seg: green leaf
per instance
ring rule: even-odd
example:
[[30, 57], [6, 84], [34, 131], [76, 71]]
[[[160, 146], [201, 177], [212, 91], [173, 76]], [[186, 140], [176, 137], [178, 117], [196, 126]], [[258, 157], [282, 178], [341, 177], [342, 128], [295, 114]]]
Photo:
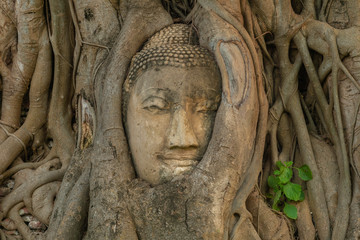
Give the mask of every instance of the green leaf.
[[276, 165], [281, 171], [285, 166], [281, 161], [277, 161], [276, 164]]
[[279, 178], [280, 182], [284, 184], [289, 182], [291, 179], [293, 175], [293, 173], [292, 169], [286, 168], [284, 168], [283, 172], [280, 174], [278, 178]]
[[299, 176], [302, 180], [307, 181], [311, 180], [312, 178], [312, 173], [310, 169], [307, 165], [305, 165], [301, 166], [301, 167], [297, 169], [299, 174]]
[[305, 198], [304, 192], [302, 190], [300, 196], [299, 201], [303, 201]]
[[281, 171], [279, 170], [275, 170], [274, 172], [274, 176], [275, 175], [277, 176], [281, 174]]
[[292, 166], [293, 164], [293, 162], [291, 161], [287, 161], [289, 162], [285, 162], [285, 166], [288, 167]]
[[273, 195], [269, 193], [268, 194], [267, 192], [266, 197], [272, 199], [273, 197]]
[[301, 185], [292, 183], [293, 182], [288, 182], [283, 188], [284, 193], [287, 198], [291, 200], [298, 201], [300, 200], [302, 189], [301, 190]]
[[279, 206], [278, 208], [278, 203], [280, 199], [282, 192], [283, 191], [279, 190], [277, 191], [276, 191], [273, 201], [273, 203], [272, 208], [278, 211], [280, 211]]
[[269, 187], [274, 189], [277, 188], [278, 188], [279, 179], [278, 178], [271, 175], [271, 176], [268, 177], [268, 185]]
[[284, 207], [283, 211], [288, 218], [293, 219], [297, 219], [297, 208], [293, 205], [285, 203], [285, 207]]

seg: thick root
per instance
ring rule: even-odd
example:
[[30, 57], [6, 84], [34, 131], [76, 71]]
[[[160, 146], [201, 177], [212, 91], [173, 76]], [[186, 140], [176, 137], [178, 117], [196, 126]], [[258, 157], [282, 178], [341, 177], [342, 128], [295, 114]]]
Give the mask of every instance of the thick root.
[[291, 240], [293, 233], [289, 231], [288, 221], [285, 216], [277, 214], [270, 208], [269, 208], [267, 204], [259, 193], [258, 190], [254, 189], [255, 190], [251, 193], [246, 201], [246, 206], [248, 210], [249, 210], [253, 217], [253, 223], [255, 227], [258, 231], [260, 237], [264, 240], [287, 240], [285, 239]]
[[34, 191], [38, 188], [50, 182], [57, 181], [61, 180], [65, 172], [65, 169], [61, 169], [52, 171], [33, 176], [26, 182], [22, 184], [3, 199], [1, 207], [2, 212], [3, 216], [6, 216], [9, 210], [16, 204], [24, 201], [27, 206], [26, 206], [30, 212], [33, 212], [32, 203], [31, 199]]
[[[44, 1], [40, 0], [36, 0], [28, 2], [17, 1], [15, 5], [15, 11], [17, 23], [17, 31], [18, 37], [17, 48], [17, 52], [14, 56], [13, 63], [11, 67], [11, 72], [9, 77], [3, 79], [3, 89], [2, 104], [1, 121], [14, 129], [19, 127], [21, 108], [23, 98], [26, 93], [36, 65], [36, 61], [39, 51], [39, 40], [45, 28], [45, 20], [43, 12]], [[1, 142], [7, 137], [1, 129], [0, 134], [0, 138]]]

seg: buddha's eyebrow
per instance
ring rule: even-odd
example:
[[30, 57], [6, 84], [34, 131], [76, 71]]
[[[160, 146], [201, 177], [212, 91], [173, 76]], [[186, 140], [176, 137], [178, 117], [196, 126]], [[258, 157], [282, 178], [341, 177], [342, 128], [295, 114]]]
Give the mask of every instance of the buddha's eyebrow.
[[151, 87], [152, 88], [148, 88], [141, 91], [139, 95], [140, 96], [143, 98], [146, 98], [150, 96], [148, 95], [154, 95], [159, 96], [165, 98], [167, 93], [169, 93], [170, 90], [169, 89], [165, 89], [161, 88]]

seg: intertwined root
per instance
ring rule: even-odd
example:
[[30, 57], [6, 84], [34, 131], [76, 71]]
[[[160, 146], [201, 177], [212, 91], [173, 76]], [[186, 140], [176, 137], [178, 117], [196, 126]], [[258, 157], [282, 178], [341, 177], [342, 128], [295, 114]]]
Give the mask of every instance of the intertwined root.
[[[0, 136], [0, 182], [13, 177], [17, 183], [12, 191], [1, 202], [1, 219], [9, 216], [15, 222], [15, 227], [24, 237], [31, 236], [29, 227], [25, 224], [18, 212], [24, 205], [29, 213], [44, 223], [48, 225], [54, 199], [59, 188], [59, 181], [61, 181], [71, 157], [74, 146], [71, 124], [72, 112], [69, 104], [72, 96], [71, 86], [72, 60], [72, 48], [70, 42], [72, 35], [69, 17], [67, 22], [60, 18], [70, 14], [67, 3], [50, 0], [50, 4], [46, 9], [44, 0], [26, 1], [17, 1], [8, 0], [0, 2], [0, 23], [2, 24], [0, 42], [0, 70], [2, 81]], [[34, 157], [39, 149], [46, 149], [42, 153], [49, 154], [39, 162]], [[45, 127], [47, 123], [50, 129], [47, 134], [53, 144], [49, 153], [46, 138]], [[28, 93], [29, 103], [28, 109], [22, 109], [24, 96]], [[52, 12], [52, 17], [46, 22], [44, 13], [48, 13], [48, 11]], [[34, 156], [30, 160], [29, 148], [32, 144]], [[49, 102], [50, 85], [54, 90]], [[28, 111], [25, 117], [20, 115], [23, 110]], [[17, 160], [21, 153], [25, 162]], [[59, 42], [60, 33], [63, 41]], [[59, 145], [62, 141], [66, 144]], [[1, 232], [2, 238], [5, 233]]]
[[[281, 141], [282, 132], [287, 128], [281, 121], [283, 113], [289, 113], [295, 130], [302, 160], [313, 170], [314, 179], [307, 183], [311, 209], [320, 238], [329, 239], [332, 235], [332, 239], [344, 239], [346, 233], [349, 214], [349, 207], [351, 196], [350, 161], [352, 157], [352, 146], [348, 152], [343, 129], [343, 118], [342, 113], [338, 88], [338, 74], [340, 70], [352, 84], [352, 89], [360, 90], [359, 84], [342, 62], [340, 56], [354, 55], [358, 50], [359, 29], [355, 28], [344, 30], [336, 30], [326, 23], [314, 19], [310, 12], [304, 11], [305, 15], [290, 14], [286, 16], [277, 16], [278, 20], [274, 37], [274, 43], [277, 49], [279, 58], [281, 79], [278, 96], [270, 111], [269, 132], [271, 137], [272, 155], [273, 162], [277, 161], [283, 152], [279, 156], [278, 143], [280, 143], [283, 150], [290, 149], [293, 141]], [[324, 133], [331, 139], [335, 153], [337, 163], [335, 167], [339, 170], [339, 187], [324, 185], [327, 181], [323, 175], [323, 170], [318, 169], [321, 164], [323, 156], [315, 156], [314, 151], [317, 145], [310, 139], [305, 120], [305, 114], [309, 124], [309, 129], [314, 133], [320, 131], [320, 124], [325, 129]], [[298, 89], [298, 76], [302, 63], [306, 69], [310, 83], [305, 101], [302, 100]], [[312, 116], [305, 103], [315, 104], [318, 116], [322, 123], [315, 126]], [[338, 195], [336, 209], [336, 216], [334, 216], [333, 210], [329, 208], [334, 202], [327, 199], [327, 193], [336, 191]], [[323, 60], [317, 69], [309, 50], [310, 48], [323, 56]], [[291, 62], [289, 58], [291, 40], [297, 47], [295, 60]], [[324, 91], [322, 84], [329, 74], [331, 73], [330, 92]], [[290, 11], [291, 7], [290, 2], [284, 2], [279, 5], [284, 13]]]

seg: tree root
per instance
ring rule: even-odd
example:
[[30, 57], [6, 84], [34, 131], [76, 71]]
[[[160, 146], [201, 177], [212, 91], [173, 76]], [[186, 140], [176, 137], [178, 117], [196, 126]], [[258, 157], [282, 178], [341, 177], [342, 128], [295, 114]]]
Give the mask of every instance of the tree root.
[[19, 214], [19, 210], [24, 207], [24, 204], [22, 203], [17, 203], [9, 212], [9, 216], [14, 222], [16, 226], [17, 231], [18, 230], [25, 240], [35, 240], [32, 233]]
[[[356, 44], [354, 38], [340, 42], [337, 38], [345, 38], [345, 31], [335, 30], [325, 23], [314, 20], [314, 14], [313, 1], [307, 1], [301, 17], [293, 13], [290, 1], [283, 1], [275, 4], [280, 14], [274, 15], [276, 19], [275, 38], [274, 42], [277, 48], [283, 85], [280, 89], [279, 93], [284, 109], [289, 112], [295, 127], [301, 154], [305, 163], [309, 165], [313, 172], [314, 179], [308, 183], [310, 199], [316, 195], [319, 201], [310, 200], [315, 221], [321, 239], [329, 239], [331, 235], [327, 215], [326, 210], [323, 190], [319, 192], [322, 187], [318, 172], [308, 134], [306, 130], [306, 126], [300, 106], [299, 94], [295, 93], [297, 88], [297, 76], [290, 76], [290, 69], [295, 69], [296, 75], [299, 71], [296, 67], [298, 60], [293, 64], [289, 61], [290, 41], [293, 39], [301, 56], [300, 64], [303, 62], [308, 73], [314, 94], [317, 100], [317, 110], [326, 130], [335, 146], [340, 173], [339, 201], [337, 208], [337, 215], [332, 234], [332, 239], [344, 239], [347, 226], [348, 209], [350, 201], [350, 180], [348, 156], [345, 143], [340, 110], [339, 98], [337, 90], [337, 71], [342, 70], [359, 91], [359, 85], [346, 68], [339, 57], [354, 52]], [[283, 110], [277, 99], [271, 111], [273, 122], [269, 124], [270, 128], [272, 147], [272, 155], [274, 160], [278, 159], [276, 128]], [[321, 83], [331, 70], [333, 76], [332, 89], [329, 104], [322, 88]], [[309, 47], [325, 56], [317, 73], [309, 52]], [[354, 35], [359, 36], [358, 31], [352, 30]], [[308, 111], [307, 115], [310, 121], [311, 117]], [[274, 27], [269, 23], [266, 27]], [[311, 130], [315, 130], [314, 123]], [[277, 111], [281, 114], [276, 115]]]
[[253, 217], [253, 223], [258, 231], [260, 237], [264, 240], [279, 240], [292, 239], [292, 235], [293, 233], [289, 231], [289, 227], [286, 218], [276, 213], [270, 209], [262, 197], [257, 190], [254, 190], [249, 196], [246, 202], [247, 209], [249, 210]]
[[48, 235], [46, 239], [80, 239], [83, 234], [79, 229], [83, 229], [84, 225], [86, 222], [87, 213], [89, 205], [89, 197], [90, 185], [89, 176], [90, 178], [91, 165], [89, 161], [82, 174], [74, 186], [69, 194], [69, 198], [67, 199], [67, 203], [65, 207], [66, 211], [61, 221], [57, 230], [54, 235]]
[[39, 162], [32, 162], [22, 163], [15, 166], [11, 168], [2, 174], [0, 176], [0, 184], [7, 179], [16, 173], [24, 169], [33, 169], [37, 168], [42, 165], [51, 160], [50, 158], [47, 158]]
[[1, 230], [0, 231], [0, 239], [3, 240], [7, 240], [6, 237], [5, 233]]
[[[303, 59], [306, 69], [308, 72], [311, 82], [313, 85], [318, 102], [326, 119], [327, 129], [329, 130], [329, 134], [335, 146], [340, 173], [339, 199], [338, 200], [337, 215], [332, 236], [333, 239], [341, 239], [345, 238], [348, 221], [349, 206], [351, 197], [349, 163], [343, 136], [343, 129], [337, 128], [330, 107], [327, 103], [326, 98], [321, 87], [319, 79], [316, 71], [311, 59], [305, 38], [299, 35], [297, 35], [294, 40], [298, 47]], [[335, 105], [336, 113], [336, 120], [339, 125], [338, 127], [342, 127], [341, 118], [339, 120], [339, 99], [337, 94], [337, 90], [334, 89], [333, 96], [336, 106]], [[336, 66], [333, 64], [333, 69], [337, 76]], [[337, 89], [337, 77], [335, 78], [336, 84], [335, 88]]]
[[320, 236], [324, 239], [329, 239], [331, 234], [330, 233], [330, 223], [328, 214], [328, 210], [325, 199], [325, 193], [320, 176], [318, 168], [316, 164], [315, 158], [311, 144], [309, 134], [306, 128], [306, 123], [301, 111], [302, 111], [300, 103], [299, 95], [296, 95], [289, 103], [290, 112], [297, 135], [299, 145], [300, 153], [305, 164], [309, 166], [313, 174], [313, 180], [307, 183], [308, 188], [311, 207], [316, 225]]
[[72, 127], [72, 120], [73, 112], [71, 108], [71, 102], [73, 91], [71, 83], [72, 79], [72, 71], [73, 49], [74, 36], [71, 19], [70, 8], [67, 1], [49, 0], [49, 9], [51, 13], [51, 22], [48, 23], [51, 29], [50, 36], [50, 40], [54, 53], [54, 68], [52, 96], [50, 103], [48, 122], [49, 137], [53, 139], [54, 143], [55, 153], [61, 158], [59, 158], [62, 163], [62, 168], [66, 169], [69, 164], [75, 145], [75, 142]]
[[[20, 1], [16, 2], [15, 6], [15, 10], [17, 21], [18, 39], [17, 48], [17, 52], [13, 60], [10, 76], [4, 78], [3, 87], [1, 121], [14, 128], [7, 130], [12, 131], [19, 126], [22, 101], [36, 66], [36, 61], [39, 51], [39, 40], [45, 28], [45, 20], [43, 14], [43, 0], [36, 0], [28, 3]], [[0, 143], [2, 143], [7, 136], [4, 131], [0, 130]]]
[[32, 195], [32, 200], [31, 198], [33, 210], [32, 213], [34, 217], [35, 217], [41, 222], [47, 225], [49, 225], [51, 213], [52, 213], [54, 206], [54, 200], [59, 190], [61, 182], [60, 181], [56, 182], [51, 182], [44, 185], [36, 189]]
[[3, 199], [1, 207], [2, 213], [2, 218], [7, 215], [9, 211], [14, 205], [23, 201], [31, 214], [33, 211], [31, 198], [34, 191], [41, 186], [50, 182], [57, 181], [61, 180], [65, 173], [65, 169], [60, 169], [37, 175], [32, 177], [28, 182], [24, 183], [8, 195]]
[[[63, 219], [67, 211], [67, 207], [69, 203], [69, 199], [74, 187], [79, 180], [80, 177], [85, 170], [85, 166], [86, 167], [90, 161], [91, 152], [89, 150], [85, 150], [81, 154], [78, 150], [74, 155], [64, 177], [62, 181], [61, 187], [57, 196], [57, 199], [55, 203], [51, 218], [49, 227], [47, 231], [47, 238], [51, 240], [55, 238], [58, 230], [58, 227]], [[84, 202], [81, 204], [85, 204]]]
[[[239, 234], [245, 234], [253, 237], [257, 236], [255, 229], [248, 224], [251, 220], [251, 216], [245, 207], [245, 201], [258, 177], [261, 167], [260, 163], [263, 153], [263, 149], [251, 150], [245, 148], [241, 141], [251, 142], [259, 146], [263, 146], [265, 139], [267, 115], [267, 103], [262, 85], [262, 74], [254, 42], [237, 19], [231, 18], [226, 10], [218, 7], [214, 1], [208, 2], [200, 1], [202, 7], [194, 15], [194, 21], [199, 30], [200, 44], [204, 45], [214, 51], [222, 75], [224, 96], [218, 112], [211, 141], [202, 161], [191, 176], [196, 182], [193, 187], [200, 192], [206, 192], [208, 197], [214, 198], [213, 205], [207, 212], [219, 213], [225, 211], [224, 223], [219, 223], [206, 232], [210, 233], [214, 229], [222, 229], [224, 224], [225, 226], [223, 238], [233, 238]], [[245, 111], [251, 102], [253, 112], [239, 119], [239, 111]], [[234, 158], [232, 167], [236, 172], [223, 172], [232, 156]], [[201, 220], [207, 219], [204, 214], [190, 208], [190, 203], [187, 209], [188, 214], [205, 216]], [[251, 133], [239, 128], [229, 119], [233, 119], [239, 125], [246, 125]], [[213, 219], [209, 217], [208, 226], [212, 226]], [[246, 136], [246, 139], [237, 139], [239, 135]], [[225, 176], [239, 176], [243, 176], [238, 179]], [[234, 150], [232, 142], [239, 144]], [[240, 220], [233, 219], [236, 215], [240, 215]], [[246, 174], [240, 174], [244, 169], [248, 169]], [[229, 141], [228, 136], [232, 135], [235, 138]], [[255, 126], [246, 121], [257, 122]], [[254, 113], [255, 109], [259, 109], [258, 114]], [[191, 228], [195, 233], [200, 230]], [[218, 193], [214, 193], [212, 189], [217, 189]], [[232, 89], [239, 89], [233, 94]], [[223, 126], [220, 134], [219, 126]], [[229, 204], [228, 199], [234, 199]], [[202, 225], [196, 222], [192, 225]], [[233, 131], [230, 133], [226, 134], [226, 131]], [[216, 194], [222, 194], [221, 198]], [[221, 163], [216, 160], [222, 159]], [[200, 198], [200, 193], [196, 198]], [[225, 182], [229, 185], [224, 186]]]
[[309, 205], [307, 193], [307, 191], [305, 191], [305, 200], [296, 204], [297, 209], [299, 210], [298, 213], [298, 218], [296, 221], [297, 230], [298, 230], [299, 239], [302, 239], [315, 240], [316, 236], [316, 232], [315, 227], [312, 220], [311, 211]]
[[285, 110], [289, 112], [295, 129], [301, 152], [304, 162], [309, 165], [312, 170], [314, 176], [314, 180], [308, 183], [310, 201], [314, 207], [312, 207], [316, 224], [319, 229], [321, 238], [326, 239], [330, 239], [330, 226], [322, 183], [318, 173], [314, 155], [310, 141], [309, 135], [306, 129], [306, 124], [302, 112], [299, 94], [297, 88], [297, 76], [302, 62], [299, 54], [296, 58], [295, 62], [292, 65], [289, 60], [288, 55], [290, 39], [277, 39], [276, 44], [278, 48], [281, 64], [280, 69], [282, 77], [282, 80], [279, 91], [279, 96], [274, 105], [270, 111], [272, 117], [272, 121], [269, 125], [271, 133], [272, 154], [276, 161], [278, 154], [276, 137], [277, 131], [273, 130], [279, 123], [280, 117], [283, 111]]
[[4, 127], [3, 128], [4, 132], [9, 136], [0, 146], [0, 162], [1, 164], [0, 173], [3, 173], [22, 151], [25, 151], [25, 155], [27, 158], [26, 150], [27, 146], [32, 139], [34, 134], [41, 129], [46, 122], [46, 118], [48, 105], [48, 92], [51, 80], [51, 51], [46, 30], [44, 29], [41, 36], [39, 45], [40, 49], [30, 90], [30, 103], [29, 112], [23, 125], [14, 134], [8, 133]]

